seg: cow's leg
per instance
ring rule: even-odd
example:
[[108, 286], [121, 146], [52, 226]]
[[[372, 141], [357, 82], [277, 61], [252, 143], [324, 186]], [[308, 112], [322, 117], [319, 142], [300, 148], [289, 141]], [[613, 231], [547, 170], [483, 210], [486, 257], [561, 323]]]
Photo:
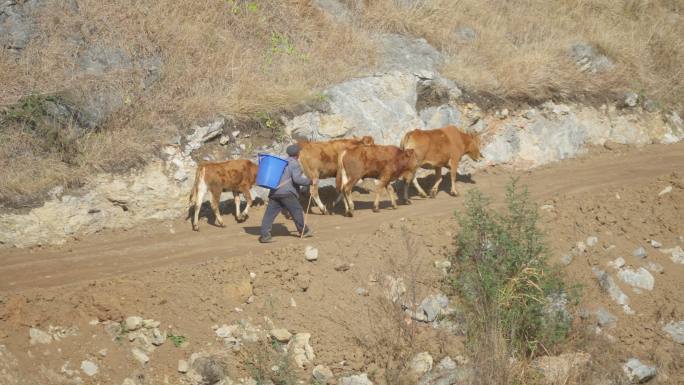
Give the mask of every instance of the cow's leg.
[[379, 204], [380, 194], [382, 190], [387, 190], [388, 182], [383, 179], [376, 181], [375, 190], [375, 197], [373, 207], [373, 212], [379, 212]]
[[391, 183], [389, 183], [386, 188], [386, 190], [389, 196], [391, 204], [393, 209], [397, 209], [397, 205], [394, 194], [394, 189]]
[[205, 195], [208, 189], [206, 184], [204, 180], [201, 180], [198, 185], [197, 191], [197, 195], [195, 198], [195, 204], [194, 211], [193, 215], [194, 219], [192, 226], [194, 231], [199, 231], [199, 225], [198, 221], [199, 219], [199, 215], [204, 198]]
[[249, 216], [248, 211], [249, 213], [249, 209], [253, 202], [253, 199], [249, 188], [247, 187], [248, 188], [243, 188], [241, 192], [245, 197], [247, 201], [247, 203], [245, 209], [241, 214], [242, 218], [241, 219], [242, 221], [246, 220]]
[[440, 166], [435, 166], [434, 168], [436, 181], [430, 191], [430, 196], [431, 198], [435, 198], [438, 192], [439, 188], [440, 185], [443, 179], [442, 174], [442, 167]]
[[453, 197], [458, 195], [458, 193], [456, 189], [456, 183], [457, 179], [458, 171], [457, 172], [459, 160], [457, 159], [452, 158], [449, 163], [450, 163], [450, 178], [451, 182], [450, 193]]
[[236, 219], [238, 222], [242, 220], [242, 214], [240, 209], [241, 203], [240, 196], [240, 192], [238, 191], [233, 191], [233, 196], [235, 207], [235, 213]]
[[221, 188], [212, 187], [210, 190], [211, 198], [210, 200], [211, 206], [215, 215], [215, 219], [217, 223], [220, 227], [225, 227], [220, 211], [220, 198], [222, 190]]
[[[412, 181], [414, 186], [422, 198], [427, 198], [428, 196], [428, 194], [423, 190], [418, 181], [417, 175], [415, 175]], [[407, 182], [406, 189], [406, 196], [408, 196], [408, 184]]]
[[411, 200], [410, 200], [408, 192], [409, 190], [410, 179], [407, 178], [407, 179], [403, 181], [404, 186], [403, 187], [403, 197], [404, 203], [408, 205], [412, 204]]
[[354, 203], [352, 197], [352, 190], [354, 186], [360, 179], [352, 179], [347, 182], [343, 187], [343, 192], [345, 201], [346, 215], [352, 217], [353, 217], [353, 213], [355, 208]]
[[317, 179], [313, 179], [312, 182], [310, 192], [311, 195], [322, 214], [327, 214], [328, 212], [327, 208], [325, 206], [322, 202], [319, 195], [319, 185], [318, 187], [319, 180]]

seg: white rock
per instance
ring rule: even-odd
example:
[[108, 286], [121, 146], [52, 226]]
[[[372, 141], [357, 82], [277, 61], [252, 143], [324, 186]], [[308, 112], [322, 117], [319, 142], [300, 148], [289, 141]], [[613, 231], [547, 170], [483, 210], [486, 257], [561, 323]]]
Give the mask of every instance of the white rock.
[[633, 251], [633, 256], [637, 257], [638, 258], [645, 258], [647, 255], [646, 251], [643, 247], [639, 247]]
[[373, 384], [368, 378], [366, 373], [361, 373], [363, 374], [349, 376], [341, 378], [339, 384], [340, 385], [373, 385]]
[[305, 257], [307, 261], [316, 261], [318, 258], [318, 249], [314, 247], [307, 245], [305, 249]]
[[676, 322], [672, 321], [665, 326], [661, 329], [670, 335], [674, 341], [680, 344], [684, 344], [684, 321], [680, 321]]
[[227, 325], [223, 325], [215, 330], [215, 334], [220, 338], [227, 338], [232, 336], [232, 334], [236, 329], [237, 328], [233, 325], [229, 326]]
[[41, 344], [49, 344], [52, 340], [52, 336], [46, 332], [36, 328], [29, 328], [30, 345]]
[[416, 355], [411, 361], [409, 365], [412, 372], [417, 375], [420, 376], [432, 370], [433, 363], [433, 359], [431, 355], [427, 352], [421, 352]]
[[149, 329], [157, 328], [159, 327], [161, 323], [152, 319], [145, 319], [147, 320], [143, 320], [142, 326]]
[[122, 384], [123, 385], [140, 385], [134, 380], [129, 378], [125, 378]]
[[98, 353], [100, 356], [105, 357], [107, 356], [108, 352], [108, 350], [106, 349], [101, 349]]
[[293, 336], [290, 340], [288, 347], [288, 351], [292, 352], [294, 360], [301, 369], [306, 365], [310, 364], [315, 358], [314, 351], [309, 342], [311, 335], [308, 333], [298, 333]]
[[590, 247], [593, 247], [597, 245], [598, 243], [598, 237], [594, 236], [593, 236], [586, 238], [586, 245]]
[[661, 249], [661, 252], [668, 254], [672, 254], [670, 258], [674, 263], [679, 264], [684, 264], [684, 250], [679, 246], [669, 249]]
[[439, 261], [434, 261], [434, 266], [439, 269], [443, 271], [445, 271], [451, 267], [451, 262], [447, 260], [437, 260]]
[[671, 193], [672, 189], [673, 189], [672, 186], [668, 185], [657, 194], [660, 196], [664, 195], [670, 193]]
[[625, 260], [621, 257], [619, 257], [613, 261], [609, 262], [607, 266], [612, 267], [616, 269], [621, 269], [625, 264]]
[[297, 307], [297, 304], [293, 297], [291, 297], [290, 300], [290, 306], [293, 307]]
[[327, 367], [323, 365], [317, 365], [312, 372], [312, 377], [316, 380], [318, 384], [325, 385], [329, 383], [334, 377], [332, 371]]
[[125, 319], [125, 329], [128, 331], [134, 331], [140, 329], [143, 325], [143, 320], [141, 317], [137, 316], [131, 316]]
[[137, 361], [143, 365], [145, 365], [150, 359], [148, 355], [145, 352], [138, 348], [133, 348], [131, 351], [134, 357]]
[[653, 248], [658, 248], [662, 247], [662, 245], [661, 243], [657, 241], [652, 239], [651, 241], [650, 239], [650, 243]]
[[360, 287], [359, 287], [355, 289], [355, 293], [358, 295], [363, 296], [368, 296], [369, 294], [368, 290], [364, 288]]
[[225, 145], [229, 143], [232, 139], [230, 136], [225, 135], [221, 135], [219, 139], [219, 143], [222, 145]]
[[634, 287], [647, 290], [652, 290], [654, 286], [654, 277], [650, 273], [650, 272], [642, 267], [634, 271], [630, 268], [626, 268], [622, 269], [617, 273], [619, 278], [624, 282]]
[[663, 266], [657, 263], [650, 261], [649, 261], [646, 266], [647, 269], [654, 273], [658, 274], [663, 273], [664, 269]]
[[646, 382], [651, 379], [656, 375], [656, 368], [652, 366], [648, 366], [644, 364], [639, 360], [635, 358], [630, 358], [623, 366], [623, 370], [630, 380], [636, 382], [641, 383]]
[[272, 337], [277, 341], [282, 343], [286, 343], [287, 342], [291, 339], [292, 335], [287, 329], [272, 329], [270, 332], [271, 337]]
[[598, 280], [601, 287], [608, 292], [609, 295], [615, 302], [623, 307], [623, 311], [627, 314], [634, 314], [634, 311], [630, 308], [629, 303], [629, 298], [619, 287], [608, 273], [593, 266], [592, 271]]
[[94, 362], [87, 360], [85, 360], [81, 362], [81, 366], [80, 367], [81, 369], [86, 375], [91, 377], [98, 373], [98, 366]]
[[182, 359], [178, 361], [178, 366], [177, 368], [178, 372], [183, 373], [187, 373], [189, 369], [189, 365], [187, 361]]

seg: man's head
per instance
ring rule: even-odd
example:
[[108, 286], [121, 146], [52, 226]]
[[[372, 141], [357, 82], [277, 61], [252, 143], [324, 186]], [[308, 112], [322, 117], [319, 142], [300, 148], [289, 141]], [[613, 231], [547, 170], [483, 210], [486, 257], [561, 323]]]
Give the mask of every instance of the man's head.
[[299, 154], [300, 149], [298, 145], [296, 144], [292, 144], [287, 147], [286, 150], [287, 155], [294, 158], [297, 158]]

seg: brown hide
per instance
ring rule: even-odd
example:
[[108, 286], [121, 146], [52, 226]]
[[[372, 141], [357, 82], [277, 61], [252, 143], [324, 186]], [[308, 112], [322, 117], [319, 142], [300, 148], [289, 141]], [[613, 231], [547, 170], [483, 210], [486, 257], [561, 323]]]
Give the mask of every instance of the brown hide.
[[390, 183], [395, 180], [402, 179], [408, 184], [413, 178], [418, 165], [415, 153], [412, 149], [403, 150], [395, 146], [371, 145], [351, 147], [342, 153], [338, 163], [339, 170], [337, 178], [337, 185], [344, 197], [347, 215], [352, 215], [353, 209], [353, 203], [351, 199], [351, 192], [354, 185], [362, 178], [374, 178], [378, 180], [374, 205], [374, 211], [378, 211], [379, 205], [379, 194], [381, 190], [386, 189], [390, 197], [392, 206], [396, 208], [396, 204]]
[[[467, 153], [475, 162], [481, 158], [480, 149], [480, 140], [478, 135], [464, 133], [455, 126], [448, 126], [443, 128], [431, 130], [414, 130], [407, 133], [402, 139], [401, 147], [405, 149], [413, 149], [416, 153], [417, 160], [420, 167], [435, 170], [436, 182], [431, 191], [431, 196], [435, 196], [442, 178], [441, 173], [441, 167], [451, 168], [451, 193], [456, 196], [455, 183], [458, 165], [462, 157]], [[426, 195], [415, 180], [416, 187], [422, 195]]]
[[312, 180], [311, 196], [315, 201], [321, 212], [325, 213], [328, 211], [322, 203], [318, 194], [318, 180], [337, 176], [337, 164], [339, 156], [345, 149], [358, 145], [371, 145], [375, 142], [371, 136], [365, 136], [360, 138], [355, 137], [348, 139], [338, 139], [325, 142], [309, 142], [303, 141], [298, 143], [300, 147], [299, 160], [303, 171], [308, 178]]
[[[210, 203], [219, 225], [223, 226], [223, 222], [219, 210], [220, 196], [223, 191], [230, 191], [233, 193], [236, 207], [236, 217], [238, 221], [245, 220], [248, 214], [248, 210], [252, 203], [252, 199], [250, 191], [251, 187], [255, 184], [258, 166], [249, 160], [240, 159], [238, 160], [230, 160], [222, 162], [203, 162], [198, 165], [194, 182], [189, 201], [191, 206], [195, 205], [192, 225], [194, 230], [198, 230], [198, 216], [204, 197], [207, 192], [211, 195]], [[240, 192], [244, 195], [247, 200], [247, 207], [243, 213], [240, 212], [239, 199]]]

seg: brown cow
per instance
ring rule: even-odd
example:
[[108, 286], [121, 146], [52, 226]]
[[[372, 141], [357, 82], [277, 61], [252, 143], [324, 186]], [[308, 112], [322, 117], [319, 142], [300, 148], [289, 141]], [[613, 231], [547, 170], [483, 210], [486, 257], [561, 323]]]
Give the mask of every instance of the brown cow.
[[321, 202], [318, 191], [318, 184], [320, 179], [336, 177], [338, 168], [338, 159], [341, 152], [353, 146], [360, 145], [371, 145], [375, 142], [371, 136], [364, 136], [360, 138], [354, 137], [347, 139], [338, 139], [325, 142], [311, 142], [301, 141], [298, 143], [300, 147], [299, 160], [303, 171], [312, 182], [310, 193], [312, 197], [323, 214], [329, 213], [326, 206]]
[[[458, 164], [463, 156], [467, 153], [475, 162], [482, 157], [480, 151], [480, 135], [464, 133], [455, 126], [448, 126], [443, 128], [431, 130], [414, 130], [406, 133], [401, 142], [401, 149], [414, 149], [420, 167], [435, 170], [435, 183], [430, 191], [430, 197], [435, 198], [442, 179], [442, 167], [450, 168], [451, 186], [450, 194], [456, 196], [456, 180]], [[428, 197], [414, 176], [413, 183], [422, 197]], [[404, 195], [408, 194], [408, 184], [404, 185]]]
[[[381, 190], [385, 189], [389, 196], [393, 208], [397, 207], [390, 182], [399, 179], [403, 179], [407, 185], [413, 179], [418, 165], [415, 153], [413, 149], [403, 150], [395, 146], [371, 145], [355, 146], [343, 151], [339, 156], [338, 163], [339, 171], [336, 179], [337, 187], [341, 194], [336, 203], [343, 197], [347, 216], [353, 216], [354, 204], [351, 196], [352, 188], [361, 178], [376, 178], [375, 196], [373, 212], [379, 212], [379, 198]], [[411, 203], [405, 193], [404, 198], [407, 203]]]
[[[250, 189], [255, 184], [258, 166], [249, 160], [240, 159], [221, 162], [201, 162], [197, 169], [194, 184], [189, 198], [190, 206], [194, 206], [194, 214], [192, 224], [193, 230], [199, 231], [198, 216], [204, 197], [208, 191], [211, 195], [210, 203], [218, 223], [222, 228], [224, 224], [219, 209], [220, 196], [223, 191], [232, 191], [234, 198], [236, 209], [235, 215], [238, 222], [246, 220], [248, 216], [248, 211], [253, 202]], [[247, 204], [244, 212], [240, 212], [240, 192], [247, 198]]]

